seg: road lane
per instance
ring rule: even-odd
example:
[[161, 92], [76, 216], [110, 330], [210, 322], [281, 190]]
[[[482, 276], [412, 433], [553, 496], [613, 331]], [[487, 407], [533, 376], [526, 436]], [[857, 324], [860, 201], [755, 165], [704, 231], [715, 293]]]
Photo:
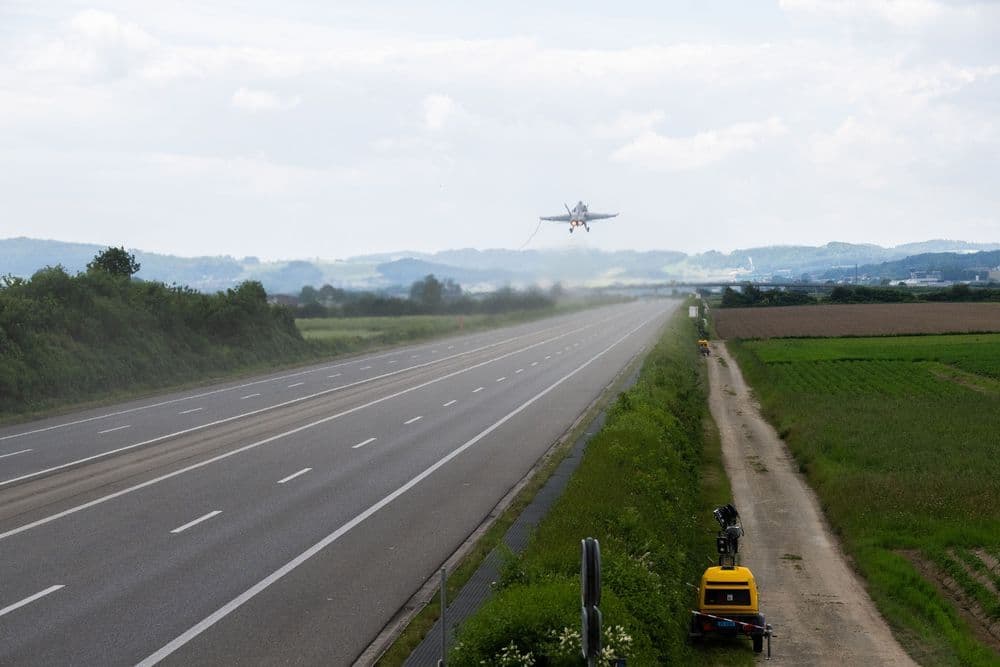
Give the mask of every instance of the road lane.
[[[446, 355], [365, 373], [356, 368], [373, 359], [382, 359], [389, 355], [399, 356], [399, 352], [383, 353], [333, 365], [324, 365], [290, 374], [284, 374], [142, 405], [104, 411], [96, 415], [82, 415], [15, 427], [0, 430], [0, 445], [9, 438], [34, 443], [32, 456], [10, 462], [0, 462], [0, 488], [104, 456], [114, 455], [127, 448], [142, 447], [174, 437], [190, 428], [205, 428], [225, 421], [250, 417], [264, 410], [280, 408], [292, 401], [308, 400], [314, 396], [405, 373], [476, 355], [480, 352], [503, 347], [561, 331], [565, 333], [577, 330], [588, 317], [586, 312], [521, 326], [473, 336], [463, 341], [463, 349]], [[343, 381], [331, 383], [315, 378], [302, 386], [301, 394], [291, 396], [281, 383], [291, 377], [321, 374], [336, 366], [343, 371], [331, 375], [329, 379], [348, 373]], [[101, 433], [93, 426], [94, 420], [121, 418], [125, 415], [130, 421], [128, 432], [116, 437]], [[232, 392], [251, 386], [262, 386], [271, 385], [267, 396], [250, 406], [241, 401], [262, 393], [236, 397]], [[205, 418], [178, 422], [177, 402], [195, 400], [201, 405], [180, 410], [180, 415], [203, 412]], [[590, 313], [590, 320], [600, 313], [609, 313], [608, 309], [599, 309]], [[109, 433], [114, 429], [102, 429]]]
[[[365, 561], [382, 562], [402, 545], [420, 552], [415, 564], [364, 582], [373, 604], [355, 596], [358, 580], [323, 580], [321, 588], [352, 609], [366, 607], [357, 624], [342, 626], [297, 648], [290, 636], [264, 652], [257, 639], [293, 623], [284, 611], [275, 619], [274, 609], [295, 608], [283, 580], [267, 590], [267, 599], [278, 596], [277, 608], [252, 598], [212, 629], [183, 644], [175, 659], [185, 663], [235, 661], [226, 646], [245, 643], [244, 660], [279, 663], [293, 651], [322, 652], [328, 665], [349, 662], [428, 575], [427, 563], [443, 561], [634, 353], [651, 340], [667, 306], [662, 303], [622, 310], [618, 321], [595, 329], [572, 353], [542, 364], [544, 347], [521, 350], [504, 359], [401, 394], [162, 481], [18, 533], [6, 534], [0, 541], [0, 558], [7, 581], [18, 581], [17, 590], [3, 590], [0, 604], [22, 599], [60, 580], [59, 607], [44, 614], [30, 606], [10, 616], [10, 630], [0, 641], [0, 662], [58, 664], [71, 655], [83, 662], [114, 664], [139, 660], [166, 645], [308, 549], [477, 436], [488, 432], [405, 492], [406, 502], [389, 502], [344, 536], [345, 541], [302, 566], [307, 571], [353, 564], [358, 573], [371, 571]], [[415, 518], [392, 535], [369, 528], [417, 511], [416, 501], [428, 497]], [[203, 525], [172, 536], [168, 531], [210, 511], [220, 512]], [[301, 476], [292, 484], [275, 487], [276, 469]], [[497, 363], [512, 377], [473, 394], [497, 375]], [[645, 318], [653, 318], [626, 340], [607, 346]], [[304, 628], [317, 610], [307, 606], [295, 614]], [[334, 406], [317, 404], [307, 418], [319, 415]], [[463, 399], [446, 410], [442, 404], [456, 395]], [[571, 378], [539, 394], [572, 371]], [[533, 359], [541, 364], [518, 375]], [[293, 590], [300, 572], [288, 574]], [[407, 426], [402, 423], [418, 415], [423, 418]], [[358, 550], [346, 548], [361, 539]]]

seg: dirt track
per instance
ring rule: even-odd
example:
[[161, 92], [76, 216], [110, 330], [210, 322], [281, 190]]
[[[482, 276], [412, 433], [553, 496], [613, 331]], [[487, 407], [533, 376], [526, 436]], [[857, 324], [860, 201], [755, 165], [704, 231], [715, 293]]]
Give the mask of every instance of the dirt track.
[[772, 663], [795, 665], [914, 665], [894, 637], [845, 559], [820, 510], [815, 494], [807, 487], [783, 441], [761, 416], [737, 366], [721, 342], [712, 342], [712, 355], [707, 359], [710, 383], [710, 408], [721, 435], [724, 464], [732, 486], [734, 502], [741, 515], [747, 537], [741, 541], [742, 562], [754, 571], [760, 590], [762, 611], [774, 628]]

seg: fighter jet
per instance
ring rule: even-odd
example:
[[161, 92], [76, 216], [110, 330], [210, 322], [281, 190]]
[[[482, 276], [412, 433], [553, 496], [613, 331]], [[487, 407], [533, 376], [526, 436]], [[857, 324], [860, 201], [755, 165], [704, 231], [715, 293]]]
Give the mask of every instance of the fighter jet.
[[539, 220], [548, 221], [568, 222], [570, 226], [569, 230], [571, 234], [576, 227], [582, 226], [589, 232], [589, 221], [616, 217], [618, 213], [611, 214], [603, 213], [595, 213], [589, 212], [588, 208], [582, 201], [578, 201], [572, 210], [565, 203], [564, 206], [567, 211], [567, 215], [549, 216], [542, 216]]

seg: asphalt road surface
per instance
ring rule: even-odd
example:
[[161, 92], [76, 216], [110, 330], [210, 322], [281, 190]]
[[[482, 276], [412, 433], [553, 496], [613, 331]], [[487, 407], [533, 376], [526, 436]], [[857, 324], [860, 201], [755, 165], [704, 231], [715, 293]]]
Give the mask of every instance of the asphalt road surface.
[[487, 516], [496, 504], [632, 358], [653, 341], [677, 301], [647, 301], [613, 306], [474, 335], [455, 337], [338, 362], [0, 429], [0, 664], [350, 664], [417, 589]]

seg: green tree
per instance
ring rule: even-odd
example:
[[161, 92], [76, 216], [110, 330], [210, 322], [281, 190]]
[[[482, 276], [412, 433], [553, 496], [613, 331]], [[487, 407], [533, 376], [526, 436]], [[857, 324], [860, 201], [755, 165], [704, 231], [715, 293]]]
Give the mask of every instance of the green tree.
[[129, 278], [140, 270], [140, 263], [136, 261], [135, 257], [123, 247], [109, 247], [95, 256], [93, 261], [87, 264], [88, 272], [103, 272], [115, 276]]
[[318, 303], [319, 299], [319, 293], [313, 286], [306, 285], [300, 290], [299, 300], [300, 304], [305, 304]]
[[426, 308], [431, 311], [437, 310], [441, 305], [442, 299], [443, 286], [441, 282], [437, 280], [433, 274], [429, 274], [424, 279], [416, 281], [412, 284], [410, 292], [410, 299], [421, 304]]

